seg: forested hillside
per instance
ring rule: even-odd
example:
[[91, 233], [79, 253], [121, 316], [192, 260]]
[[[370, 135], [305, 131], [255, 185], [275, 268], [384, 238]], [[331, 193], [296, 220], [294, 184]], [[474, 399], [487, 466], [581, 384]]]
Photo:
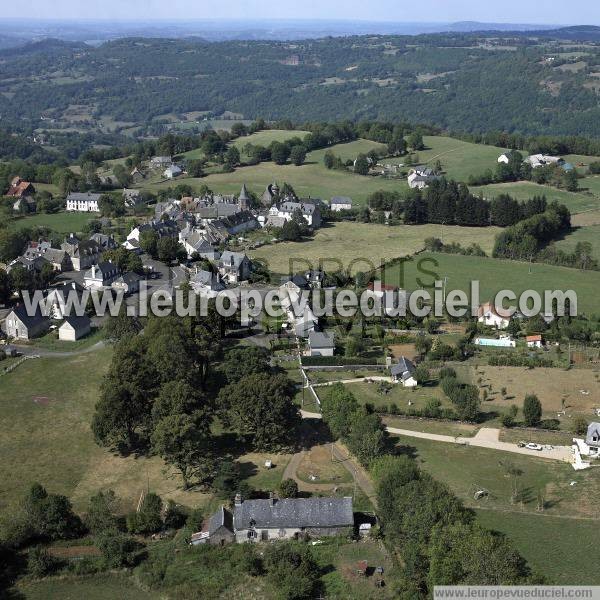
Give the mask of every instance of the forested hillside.
[[291, 119], [296, 122], [315, 120], [372, 119], [426, 123], [452, 130], [475, 132], [498, 130], [525, 133], [600, 136], [600, 47], [596, 43], [534, 38], [497, 32], [488, 34], [444, 34], [413, 36], [365, 36], [293, 42], [241, 41], [209, 43], [198, 40], [122, 39], [94, 48], [81, 44], [47, 41], [0, 52], [0, 112], [3, 124], [33, 131], [50, 130], [120, 132], [130, 135], [157, 134], [156, 127], [183, 116], [195, 123], [230, 111], [243, 118]]

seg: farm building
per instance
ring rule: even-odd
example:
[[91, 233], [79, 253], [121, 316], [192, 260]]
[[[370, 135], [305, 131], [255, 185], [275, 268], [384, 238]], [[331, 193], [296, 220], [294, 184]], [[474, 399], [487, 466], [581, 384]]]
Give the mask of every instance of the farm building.
[[91, 321], [86, 315], [80, 317], [76, 316], [68, 316], [58, 330], [59, 340], [66, 341], [75, 341], [89, 334], [91, 330]]
[[335, 338], [333, 332], [323, 332], [311, 331], [308, 336], [309, 356], [333, 356], [335, 348]]
[[531, 348], [541, 348], [543, 345], [543, 338], [541, 334], [536, 334], [538, 335], [531, 335], [526, 337], [526, 342], [528, 347]]
[[418, 383], [414, 375], [416, 369], [414, 363], [410, 360], [403, 356], [398, 361], [398, 362], [390, 367], [390, 374], [395, 383], [400, 383], [405, 387], [415, 387]]
[[13, 309], [6, 317], [5, 332], [7, 336], [17, 339], [27, 340], [38, 336], [47, 331], [50, 326], [50, 322], [49, 318], [43, 315], [38, 306], [33, 316], [28, 314], [24, 305], [20, 304]]

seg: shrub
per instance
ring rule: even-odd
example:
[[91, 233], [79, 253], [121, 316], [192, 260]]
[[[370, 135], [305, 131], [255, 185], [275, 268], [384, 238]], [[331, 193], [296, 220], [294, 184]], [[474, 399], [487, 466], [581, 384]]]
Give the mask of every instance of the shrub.
[[280, 498], [296, 498], [298, 495], [298, 485], [296, 481], [290, 478], [281, 481], [278, 489]]
[[584, 436], [587, 434], [588, 424], [587, 420], [583, 416], [578, 416], [574, 418], [572, 425], [572, 430], [573, 434], [580, 436]]
[[36, 546], [29, 551], [27, 566], [28, 571], [33, 577], [40, 578], [48, 576], [57, 570], [59, 565], [59, 561], [52, 557], [44, 547], [40, 546]]
[[523, 409], [524, 419], [526, 426], [533, 427], [539, 424], [542, 416], [542, 407], [540, 402], [536, 395], [530, 394], [525, 397]]

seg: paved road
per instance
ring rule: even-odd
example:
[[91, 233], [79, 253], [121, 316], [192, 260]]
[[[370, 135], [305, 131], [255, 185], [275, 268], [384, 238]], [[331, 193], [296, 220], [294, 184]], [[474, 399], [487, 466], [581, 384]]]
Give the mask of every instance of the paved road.
[[326, 382], [318, 383], [313, 383], [311, 387], [318, 387], [331, 386], [337, 383], [347, 384], [350, 383], [363, 383], [369, 381], [383, 381], [389, 383], [393, 383], [392, 377], [387, 376], [371, 376], [367, 377], [355, 378], [349, 379], [335, 380]]
[[[566, 462], [572, 462], [571, 446], [553, 446], [551, 450], [544, 447], [541, 451], [529, 450], [525, 448], [519, 448], [516, 444], [498, 441], [500, 430], [495, 428], [481, 428], [474, 437], [451, 436], [407, 430], [388, 426], [386, 429], [390, 434], [416, 438], [426, 439], [434, 441], [486, 448], [530, 456]], [[301, 410], [301, 417], [307, 419], [319, 419], [323, 417], [318, 413], [313, 413]]]

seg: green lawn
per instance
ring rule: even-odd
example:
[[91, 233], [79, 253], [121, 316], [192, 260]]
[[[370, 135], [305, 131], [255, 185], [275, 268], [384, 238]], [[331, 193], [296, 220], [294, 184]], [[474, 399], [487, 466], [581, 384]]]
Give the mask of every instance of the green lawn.
[[28, 227], [45, 226], [59, 233], [74, 233], [81, 232], [84, 225], [94, 218], [98, 218], [98, 214], [92, 213], [66, 212], [58, 212], [60, 213], [50, 214], [41, 213], [19, 218], [9, 221], [8, 226], [14, 229], [20, 229]]
[[[443, 482], [470, 507], [507, 511], [511, 513], [523, 513], [538, 514], [538, 494], [542, 494], [545, 504], [544, 516], [565, 517], [598, 518], [600, 506], [600, 480], [595, 469], [575, 472], [570, 464], [542, 459], [527, 455], [515, 454], [484, 448], [399, 436], [398, 441], [401, 448], [416, 457], [421, 467], [436, 479]], [[483, 489], [489, 492], [487, 499], [474, 500], [475, 492]], [[516, 502], [511, 502], [511, 496], [515, 480], [518, 492]], [[509, 468], [521, 473], [515, 477], [508, 474]], [[573, 481], [578, 482], [573, 486], [569, 485]]]
[[550, 584], [575, 585], [600, 585], [600, 573], [597, 556], [597, 536], [598, 522], [590, 520], [579, 520], [559, 518], [543, 515], [521, 514], [490, 510], [477, 510], [478, 520], [485, 527], [507, 534], [518, 550], [527, 560], [532, 568], [546, 576]]
[[[567, 206], [573, 214], [600, 208], [600, 191], [595, 191], [590, 188], [590, 192], [583, 191], [575, 192], [570, 192], [549, 186], [545, 186], [530, 182], [517, 182], [513, 183], [504, 183], [475, 187], [470, 187], [471, 192], [489, 199], [497, 196], [501, 194], [508, 194], [517, 199], [522, 200], [526, 200], [536, 195], [545, 195], [549, 203], [555, 200]], [[580, 181], [580, 188], [588, 187], [587, 179], [584, 179]]]
[[469, 294], [471, 280], [478, 280], [480, 284], [480, 302], [489, 301], [500, 290], [508, 288], [518, 294], [530, 288], [541, 293], [545, 290], [561, 290], [574, 289], [578, 295], [578, 312], [590, 314], [598, 311], [597, 295], [600, 288], [600, 272], [583, 272], [575, 269], [539, 264], [531, 264], [514, 261], [457, 255], [424, 253], [411, 261], [386, 268], [382, 277], [385, 283], [412, 290], [431, 285], [434, 280], [443, 280], [447, 277], [447, 290], [464, 290]]
[[259, 131], [250, 135], [237, 138], [233, 143], [241, 152], [243, 147], [247, 144], [258, 145], [268, 147], [273, 141], [284, 142], [289, 139], [296, 137], [303, 138], [308, 133], [307, 131], [281, 130], [269, 130]]
[[458, 242], [466, 246], [472, 243], [478, 243], [487, 253], [491, 252], [495, 237], [501, 229], [495, 227], [473, 228], [453, 226], [421, 225], [392, 226], [346, 222], [338, 222], [319, 229], [312, 239], [302, 242], [288, 242], [265, 246], [248, 252], [253, 256], [267, 261], [270, 269], [277, 273], [289, 273], [291, 268], [293, 272], [306, 269], [309, 263], [315, 269], [322, 260], [326, 271], [339, 271], [341, 261], [343, 268], [348, 268], [353, 272], [370, 270], [393, 258], [406, 256], [423, 249], [423, 240], [428, 237], [443, 237], [445, 243]]
[[119, 600], [157, 600], [163, 596], [155, 591], [142, 590], [136, 587], [133, 579], [119, 574], [111, 573], [83, 577], [49, 578], [33, 582], [22, 582], [16, 588], [25, 600], [46, 600], [50, 598], [64, 600], [79, 600], [84, 597], [88, 600], [105, 600], [109, 598], [119, 598]]

